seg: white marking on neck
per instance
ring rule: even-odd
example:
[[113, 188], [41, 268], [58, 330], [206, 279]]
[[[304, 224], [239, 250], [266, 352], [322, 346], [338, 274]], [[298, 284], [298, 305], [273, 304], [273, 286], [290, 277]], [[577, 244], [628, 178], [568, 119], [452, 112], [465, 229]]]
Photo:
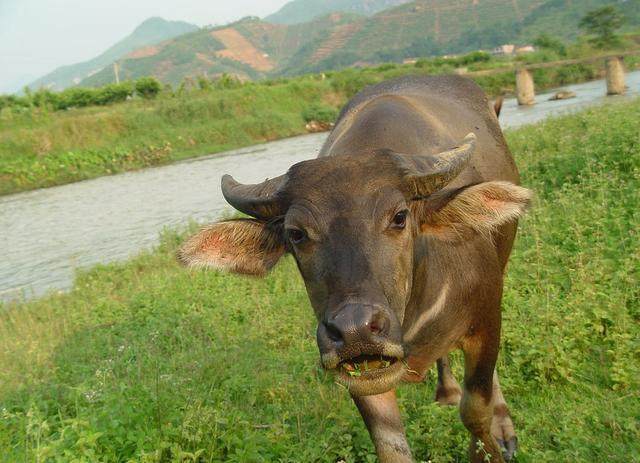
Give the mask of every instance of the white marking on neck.
[[419, 333], [426, 324], [438, 317], [444, 308], [449, 292], [449, 283], [445, 282], [443, 285], [437, 298], [431, 306], [423, 312], [420, 316], [407, 331], [404, 337], [404, 342], [411, 342]]

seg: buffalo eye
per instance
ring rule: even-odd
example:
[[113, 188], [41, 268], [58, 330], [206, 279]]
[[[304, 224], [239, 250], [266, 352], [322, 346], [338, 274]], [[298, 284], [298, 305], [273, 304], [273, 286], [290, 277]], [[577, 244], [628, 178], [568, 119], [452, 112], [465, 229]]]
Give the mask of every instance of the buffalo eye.
[[292, 229], [287, 229], [286, 232], [288, 238], [290, 242], [296, 245], [300, 244], [305, 241], [306, 237], [306, 233], [302, 230], [294, 228], [290, 228]]
[[392, 228], [397, 229], [404, 229], [406, 225], [406, 221], [408, 212], [406, 209], [395, 214], [392, 221], [391, 226]]

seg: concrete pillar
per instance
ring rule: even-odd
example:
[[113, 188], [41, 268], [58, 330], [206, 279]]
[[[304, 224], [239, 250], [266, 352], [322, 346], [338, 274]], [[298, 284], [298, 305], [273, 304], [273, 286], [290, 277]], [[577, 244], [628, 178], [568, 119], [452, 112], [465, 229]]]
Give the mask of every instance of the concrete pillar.
[[535, 104], [535, 94], [534, 81], [531, 72], [525, 68], [521, 68], [516, 71], [516, 81], [517, 99], [519, 105], [531, 105]]
[[625, 72], [621, 57], [611, 57], [606, 60], [606, 73], [607, 95], [620, 95], [626, 92], [625, 79]]

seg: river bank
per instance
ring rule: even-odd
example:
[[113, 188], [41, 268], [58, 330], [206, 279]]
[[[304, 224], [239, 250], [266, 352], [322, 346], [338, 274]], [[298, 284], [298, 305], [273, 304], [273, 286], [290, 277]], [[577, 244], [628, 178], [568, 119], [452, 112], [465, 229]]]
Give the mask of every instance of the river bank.
[[[220, 152], [307, 133], [306, 125], [309, 120], [331, 121], [345, 102], [366, 85], [402, 75], [440, 74], [463, 70], [469, 72], [505, 68], [503, 73], [472, 77], [492, 97], [513, 93], [515, 86], [512, 62], [491, 58], [487, 61], [472, 62], [463, 68], [457, 67], [467, 62], [462, 57], [455, 60], [434, 59], [421, 61], [413, 65], [390, 65], [246, 84], [237, 87], [197, 90], [160, 98], [154, 101], [134, 100], [103, 107], [92, 107], [63, 111], [31, 110], [22, 112], [0, 111], [0, 195], [69, 183], [154, 166], [165, 165], [181, 160]], [[533, 71], [537, 89], [542, 90], [591, 80], [602, 76], [602, 63], [587, 63]], [[546, 51], [526, 57], [518, 63], [556, 59]], [[634, 70], [639, 62], [638, 57], [627, 57], [627, 66]]]
[[[163, 461], [258, 462], [281, 461], [374, 461], [374, 451], [365, 428], [347, 393], [316, 367], [315, 320], [293, 260], [285, 258], [265, 280], [181, 269], [173, 257], [183, 235], [166, 231], [159, 246], [126, 262], [103, 265], [81, 272], [69, 293], [0, 306], [0, 462], [62, 460], [158, 462]], [[607, 105], [507, 132], [507, 138], [522, 174], [523, 184], [536, 192], [536, 202], [522, 222], [506, 280], [502, 348], [498, 367], [505, 396], [513, 415], [520, 445], [519, 462], [597, 461], [628, 462], [640, 453], [639, 345], [640, 333], [637, 278], [640, 182], [639, 100], [613, 105]], [[432, 402], [436, 382], [432, 374], [424, 384], [399, 387], [399, 400], [416, 461], [466, 461], [468, 437], [455, 408], [443, 408]], [[462, 378], [461, 356], [453, 358], [454, 374]]]

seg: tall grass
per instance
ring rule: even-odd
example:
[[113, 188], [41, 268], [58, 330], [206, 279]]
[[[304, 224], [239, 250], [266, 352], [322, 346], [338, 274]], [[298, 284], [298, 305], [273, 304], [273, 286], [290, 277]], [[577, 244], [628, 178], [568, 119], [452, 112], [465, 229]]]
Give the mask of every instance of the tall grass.
[[[173, 258], [182, 234], [165, 233], [157, 250], [124, 263], [99, 266], [80, 274], [71, 293], [3, 307], [0, 311], [0, 461], [281, 462], [375, 462], [367, 432], [346, 392], [318, 367], [314, 317], [292, 259], [284, 259], [267, 279], [262, 280], [180, 269]], [[503, 388], [513, 413], [520, 441], [519, 462], [634, 462], [640, 454], [640, 292], [639, 288], [640, 170], [640, 101], [595, 109], [507, 133], [525, 183], [537, 193], [536, 205], [522, 223], [506, 281], [502, 350], [499, 365]], [[466, 461], [467, 436], [455, 409], [438, 407], [433, 401], [435, 379], [432, 374], [423, 385], [405, 385], [398, 391], [416, 461], [449, 462]], [[454, 357], [455, 373], [461, 377], [460, 356]]]

